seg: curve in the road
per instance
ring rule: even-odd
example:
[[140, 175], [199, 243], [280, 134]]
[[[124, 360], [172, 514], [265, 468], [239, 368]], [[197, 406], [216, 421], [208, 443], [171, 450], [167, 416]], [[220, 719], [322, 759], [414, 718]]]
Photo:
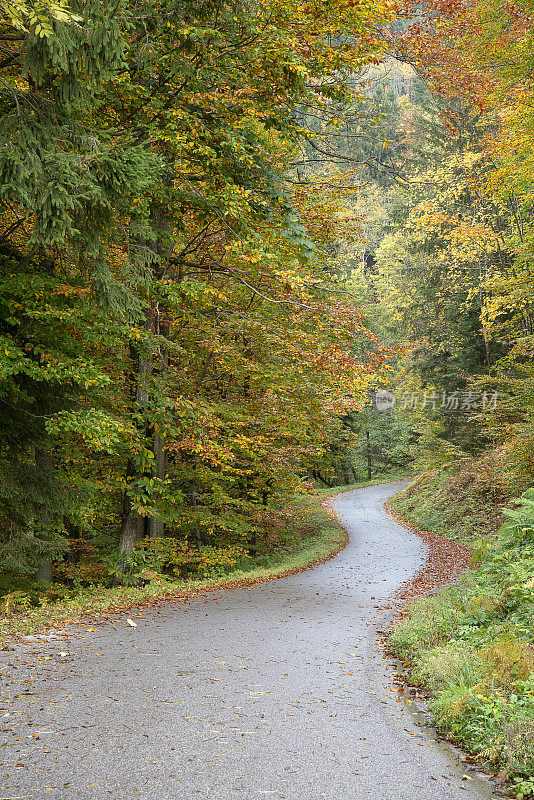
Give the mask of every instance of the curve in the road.
[[418, 570], [425, 557], [425, 545], [386, 515], [382, 503], [399, 488], [399, 483], [349, 491], [334, 499], [331, 506], [350, 534], [350, 544], [334, 559], [307, 572], [254, 587], [196, 597], [188, 604], [167, 604], [157, 611], [136, 612], [134, 629], [121, 622], [91, 631], [71, 629], [68, 641], [49, 641], [46, 651], [32, 652], [33, 643], [4, 656], [2, 728], [6, 746], [2, 750], [2, 797], [143, 800], [410, 800], [479, 800], [491, 797], [489, 784], [464, 779], [459, 760], [417, 725], [405, 704], [391, 688], [391, 668], [376, 644], [376, 625], [384, 625], [386, 599]]

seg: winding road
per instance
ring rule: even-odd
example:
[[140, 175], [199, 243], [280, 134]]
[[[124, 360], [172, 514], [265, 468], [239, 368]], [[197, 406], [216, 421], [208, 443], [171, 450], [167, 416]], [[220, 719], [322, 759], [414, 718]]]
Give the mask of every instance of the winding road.
[[12, 652], [1, 654], [2, 697], [0, 717], [3, 739], [0, 798], [152, 800], [407, 800], [481, 800], [493, 797], [489, 783], [465, 777], [458, 756], [417, 724], [410, 708], [391, 687], [392, 668], [377, 644], [377, 630], [388, 621], [388, 596], [419, 569], [426, 556], [425, 545], [386, 514], [382, 503], [401, 488], [398, 483], [349, 491], [329, 502], [350, 535], [349, 545], [330, 562], [294, 576], [247, 588], [193, 597], [189, 604], [169, 602], [158, 609], [130, 612], [138, 627], [127, 626], [125, 617], [113, 625], [73, 627], [58, 639], [27, 641]]

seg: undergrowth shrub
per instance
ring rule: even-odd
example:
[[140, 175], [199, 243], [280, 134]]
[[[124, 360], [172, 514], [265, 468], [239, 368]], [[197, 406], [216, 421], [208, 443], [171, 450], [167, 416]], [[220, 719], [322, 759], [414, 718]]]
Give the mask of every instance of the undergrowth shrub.
[[241, 559], [245, 558], [247, 554], [245, 549], [235, 545], [222, 548], [206, 546], [196, 549], [192, 549], [185, 543], [180, 543], [173, 561], [173, 572], [179, 577], [185, 577], [192, 575], [207, 578], [224, 576], [233, 570]]
[[460, 462], [431, 472], [425, 473], [392, 501], [393, 508], [420, 528], [432, 531], [456, 540], [469, 541], [482, 536], [495, 534], [503, 522], [501, 505], [511, 499], [510, 495], [492, 491], [484, 484], [477, 484], [475, 478], [477, 474], [471, 463]]
[[444, 643], [451, 635], [455, 627], [457, 612], [456, 606], [451, 597], [444, 594], [439, 599], [435, 597], [423, 598], [416, 601], [411, 608], [409, 616], [396, 627], [392, 635], [391, 640], [396, 650], [402, 658], [407, 658], [416, 663], [426, 651]]
[[495, 641], [479, 650], [480, 657], [487, 665], [493, 686], [500, 686], [505, 689], [511, 686], [515, 681], [528, 680], [534, 673], [534, 647], [523, 640], [515, 638], [512, 633], [508, 633]]
[[474, 647], [462, 642], [454, 642], [442, 646], [436, 647], [422, 655], [418, 664], [416, 674], [419, 679], [433, 691], [438, 691], [448, 685], [455, 685], [469, 688], [481, 680], [487, 672], [488, 668], [484, 661]]

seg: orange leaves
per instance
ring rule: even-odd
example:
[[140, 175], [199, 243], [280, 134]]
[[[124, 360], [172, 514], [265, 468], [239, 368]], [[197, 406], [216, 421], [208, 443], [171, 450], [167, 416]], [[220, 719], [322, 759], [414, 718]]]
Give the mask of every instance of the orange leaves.
[[402, 58], [410, 61], [428, 82], [433, 91], [444, 98], [467, 97], [482, 108], [487, 105], [488, 93], [493, 89], [494, 77], [476, 61], [474, 47], [480, 38], [480, 23], [477, 17], [477, 8], [463, 2], [434, 0], [427, 7], [427, 17], [421, 21], [420, 7], [408, 0], [401, 6], [401, 15], [415, 20], [404, 33], [398, 37], [395, 43]]
[[86, 298], [90, 297], [91, 291], [89, 287], [82, 286], [78, 286], [66, 284], [63, 284], [56, 287], [52, 294], [59, 296], [71, 297]]

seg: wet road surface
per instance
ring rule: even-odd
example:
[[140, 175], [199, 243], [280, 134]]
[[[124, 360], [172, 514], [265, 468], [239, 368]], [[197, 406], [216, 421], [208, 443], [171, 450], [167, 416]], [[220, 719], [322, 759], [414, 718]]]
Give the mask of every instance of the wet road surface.
[[[169, 603], [157, 610], [131, 611], [120, 620], [88, 631], [89, 625], [70, 629], [70, 634], [42, 642], [26, 642], [13, 652], [1, 654], [2, 680], [0, 798], [103, 798], [157, 800], [406, 800], [479, 800], [492, 797], [490, 786], [477, 780], [465, 780], [458, 757], [419, 726], [391, 684], [392, 668], [377, 645], [377, 631], [388, 617], [387, 598], [422, 565], [427, 551], [419, 539], [397, 524], [383, 511], [383, 502], [402, 487], [397, 483], [350, 491], [331, 500], [331, 506], [350, 534], [350, 544], [332, 561], [297, 575], [248, 588], [195, 597], [189, 604]], [[138, 623], [135, 629], [125, 624], [128, 615]], [[30, 669], [23, 662], [40, 660]]]

